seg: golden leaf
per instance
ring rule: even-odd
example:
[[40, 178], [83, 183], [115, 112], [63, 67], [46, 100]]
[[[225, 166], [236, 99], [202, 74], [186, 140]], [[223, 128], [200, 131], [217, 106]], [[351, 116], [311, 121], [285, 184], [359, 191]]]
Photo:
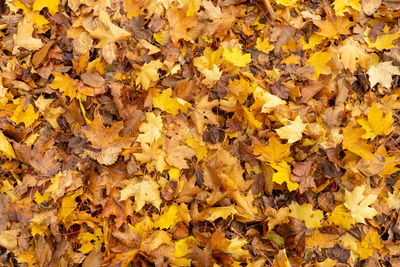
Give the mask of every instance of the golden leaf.
[[133, 196], [136, 198], [134, 202], [135, 206], [135, 211], [138, 212], [142, 209], [147, 202], [152, 204], [155, 208], [159, 209], [162, 202], [160, 197], [159, 186], [156, 182], [152, 180], [147, 177], [146, 176], [143, 180], [135, 179], [128, 181], [127, 186], [120, 191], [120, 201], [124, 201]]

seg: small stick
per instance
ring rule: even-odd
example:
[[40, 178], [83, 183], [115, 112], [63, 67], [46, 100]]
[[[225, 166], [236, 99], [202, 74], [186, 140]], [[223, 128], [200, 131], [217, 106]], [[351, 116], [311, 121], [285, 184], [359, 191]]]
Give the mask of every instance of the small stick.
[[272, 20], [275, 21], [276, 19], [276, 15], [269, 0], [263, 0], [263, 2], [267, 10], [270, 15]]

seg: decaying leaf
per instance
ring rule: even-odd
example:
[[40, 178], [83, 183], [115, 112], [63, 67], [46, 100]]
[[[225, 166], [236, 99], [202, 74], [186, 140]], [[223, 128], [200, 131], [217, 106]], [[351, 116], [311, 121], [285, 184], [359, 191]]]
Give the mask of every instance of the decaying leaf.
[[118, 1], [68, 0], [9, 0], [0, 2], [0, 248], [0, 266], [249, 266], [399, 266], [400, 222], [399, 142], [400, 78], [400, 7], [399, 0], [334, 0], [330, 1], [270, 0], [255, 1], [223, 0], [122, 0]]

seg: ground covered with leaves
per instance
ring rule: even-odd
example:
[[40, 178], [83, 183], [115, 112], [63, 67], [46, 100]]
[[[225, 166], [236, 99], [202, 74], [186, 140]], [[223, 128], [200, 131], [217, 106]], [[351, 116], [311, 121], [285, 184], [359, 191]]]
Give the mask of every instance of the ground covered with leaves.
[[400, 266], [400, 193], [399, 170], [400, 50], [400, 0], [394, 0], [212, 0], [8, 0], [0, 2], [0, 209], [0, 266], [309, 266]]

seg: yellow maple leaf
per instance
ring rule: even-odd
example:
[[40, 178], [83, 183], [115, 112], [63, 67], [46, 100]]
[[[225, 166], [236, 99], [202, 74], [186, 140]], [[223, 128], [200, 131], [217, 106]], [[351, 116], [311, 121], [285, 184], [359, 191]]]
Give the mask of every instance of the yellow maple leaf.
[[383, 245], [381, 237], [376, 229], [372, 227], [371, 226], [368, 230], [367, 234], [363, 237], [361, 242], [357, 241], [357, 248], [355, 252], [359, 255], [360, 255], [360, 260], [362, 260], [366, 259], [370, 257], [374, 254], [375, 249], [379, 250], [383, 248]]
[[42, 15], [38, 12], [32, 12], [32, 17], [31, 21], [39, 28], [44, 30], [45, 31], [50, 27], [48, 26], [47, 26], [50, 22]]
[[123, 29], [112, 23], [111, 19], [109, 15], [106, 11], [101, 9], [99, 13], [98, 17], [90, 17], [91, 22], [83, 23], [82, 25], [92, 38], [98, 39], [99, 41], [95, 47], [101, 48], [105, 48], [104, 47], [110, 44], [114, 44], [119, 41], [126, 40], [130, 39], [131, 33]]
[[160, 147], [159, 148], [159, 144], [155, 142], [151, 142], [149, 146], [148, 144], [142, 142], [141, 144], [141, 148], [142, 152], [140, 153], [133, 153], [136, 159], [137, 160], [141, 163], [146, 163], [146, 167], [149, 172], [154, 170], [154, 169], [158, 171], [159, 172], [163, 172], [163, 171], [167, 165], [165, 161], [166, 156], [166, 152]]
[[194, 58], [193, 60], [194, 64], [199, 70], [204, 68], [211, 69], [213, 68], [213, 65], [220, 66], [220, 65], [222, 61], [222, 56], [223, 50], [220, 46], [217, 50], [213, 51], [210, 47], [206, 47], [203, 53], [203, 56]]
[[39, 12], [43, 9], [47, 7], [49, 11], [50, 14], [53, 15], [58, 12], [58, 5], [60, 1], [58, 0], [35, 0], [32, 6], [33, 11], [37, 11]]
[[268, 53], [274, 49], [274, 45], [271, 45], [268, 38], [264, 38], [262, 41], [260, 37], [259, 37], [256, 42], [256, 46], [255, 47], [260, 51], [267, 54]]
[[287, 102], [278, 97], [264, 90], [260, 87], [256, 87], [256, 88], [253, 94], [255, 101], [256, 102], [252, 105], [252, 109], [257, 107], [262, 106], [261, 113], [266, 113], [271, 111], [276, 107], [280, 105], [285, 105], [286, 103]]
[[385, 145], [380, 145], [382, 146], [379, 146], [376, 152], [376, 154], [381, 155], [385, 160], [383, 168], [383, 170], [377, 174], [381, 175], [380, 176], [389, 178], [392, 174], [400, 170], [398, 167], [396, 167], [400, 162], [400, 158], [398, 154], [396, 153], [391, 157], [388, 155], [386, 150]]
[[32, 14], [28, 14], [19, 22], [17, 28], [17, 32], [14, 36], [14, 49], [16, 49], [20, 47], [23, 48], [27, 49], [31, 51], [38, 50], [44, 45], [40, 39], [34, 38], [33, 39], [32, 34], [34, 30], [33, 24], [31, 21]]
[[337, 240], [339, 236], [336, 234], [322, 233], [317, 229], [316, 229], [311, 237], [307, 237], [306, 240], [306, 245], [307, 249], [316, 248], [330, 248], [334, 247], [337, 243]]
[[384, 87], [388, 89], [392, 88], [392, 83], [393, 79], [392, 76], [396, 75], [400, 75], [400, 71], [398, 67], [397, 66], [393, 66], [391, 61], [386, 61], [388, 62], [381, 62], [377, 65], [373, 66], [371, 66], [367, 72], [369, 79], [371, 87], [371, 88], [375, 86], [375, 85], [379, 83], [380, 84]]
[[143, 217], [134, 225], [128, 224], [129, 226], [135, 234], [137, 234], [143, 239], [147, 237], [151, 232], [154, 226], [154, 224], [150, 217], [146, 216], [144, 217]]
[[202, 220], [214, 221], [219, 218], [227, 219], [230, 216], [232, 216], [238, 213], [236, 208], [234, 206], [231, 206], [227, 207], [212, 207], [204, 209], [199, 215], [199, 218]]
[[308, 39], [308, 40], [303, 36], [301, 37], [299, 41], [302, 43], [303, 50], [314, 49], [314, 47], [320, 44], [326, 37], [319, 35], [315, 33], [312, 33]]
[[290, 143], [284, 144], [281, 143], [277, 138], [273, 136], [273, 137], [269, 138], [269, 141], [267, 146], [260, 145], [258, 144], [254, 144], [253, 151], [253, 153], [263, 160], [268, 162], [271, 163], [279, 163], [290, 155], [290, 149], [291, 145]]
[[35, 193], [35, 197], [34, 198], [35, 202], [39, 205], [44, 201], [46, 201], [46, 202], [50, 200], [50, 193], [48, 192], [44, 192], [43, 195], [38, 192], [40, 191], [36, 191]]
[[284, 65], [288, 66], [293, 64], [294, 65], [301, 65], [301, 57], [297, 55], [296, 55], [293, 54], [288, 57], [284, 58], [281, 62], [281, 64], [286, 64]]
[[57, 72], [53, 72], [52, 74], [54, 77], [54, 81], [53, 79], [52, 83], [48, 85], [53, 89], [57, 89], [61, 91], [64, 95], [69, 97], [72, 99], [77, 97], [77, 89], [76, 84], [77, 86], [78, 81], [70, 78], [68, 75], [61, 73]]
[[353, 38], [347, 38], [343, 43], [343, 44], [338, 50], [340, 56], [340, 60], [345, 69], [347, 69], [351, 72], [354, 73], [357, 69], [357, 65], [358, 65], [364, 68], [367, 67], [367, 64], [370, 57], [360, 45], [357, 41], [353, 40]]
[[14, 150], [12, 146], [9, 142], [1, 130], [0, 132], [0, 151], [4, 153], [4, 155], [10, 159], [16, 159], [16, 156]]
[[289, 165], [284, 161], [281, 162], [275, 165], [275, 163], [271, 164], [271, 167], [277, 171], [273, 174], [272, 181], [278, 184], [283, 184], [285, 181], [289, 191], [293, 191], [298, 189], [299, 185], [300, 184], [291, 181], [290, 179], [291, 169]]
[[158, 71], [163, 65], [163, 63], [159, 60], [153, 60], [152, 62], [146, 63], [142, 66], [141, 70], [137, 77], [136, 81], [136, 85], [141, 85], [143, 89], [147, 90], [150, 86], [151, 83], [158, 81], [159, 77]]
[[366, 197], [364, 194], [366, 188], [366, 184], [361, 186], [357, 186], [352, 192], [345, 190], [345, 200], [344, 204], [346, 208], [350, 210], [351, 215], [357, 222], [365, 224], [365, 219], [371, 219], [379, 213], [373, 208], [368, 207], [376, 201], [378, 195], [369, 193]]
[[199, 162], [200, 161], [207, 157], [208, 150], [206, 145], [201, 141], [197, 140], [193, 138], [188, 138], [185, 140], [188, 145], [196, 151], [196, 156]]
[[331, 68], [328, 64], [328, 63], [331, 59], [333, 55], [329, 52], [326, 52], [318, 51], [314, 53], [313, 53], [306, 62], [309, 66], [310, 65], [314, 67], [314, 75], [313, 79], [316, 80], [318, 79], [320, 74], [330, 74], [331, 72]]
[[156, 142], [161, 136], [161, 131], [163, 127], [162, 119], [160, 115], [156, 116], [153, 112], [149, 112], [147, 113], [146, 114], [146, 121], [148, 122], [144, 122], [139, 126], [139, 130], [144, 133], [139, 134], [137, 139], [135, 140], [139, 142], [150, 143]]
[[334, 7], [335, 12], [337, 16], [344, 16], [344, 14], [345, 12], [350, 13], [352, 13], [352, 10], [349, 8], [355, 9], [353, 10], [359, 11], [361, 10], [361, 6], [359, 0], [335, 0], [332, 4]]
[[124, 127], [122, 121], [115, 122], [111, 127], [106, 128], [100, 112], [97, 109], [94, 113], [94, 119], [89, 125], [84, 127], [82, 130], [87, 138], [91, 142], [91, 146], [96, 149], [101, 150], [97, 152], [96, 151], [86, 150], [86, 153], [97, 160], [100, 164], [110, 165], [116, 162], [120, 153], [123, 148], [127, 148], [132, 143], [133, 139], [129, 137], [120, 137], [119, 134]]
[[154, 223], [154, 227], [162, 229], [169, 229], [175, 225], [180, 219], [178, 215], [179, 209], [178, 211], [178, 207], [175, 203], [170, 206], [166, 206], [162, 209], [162, 213], [159, 219]]
[[262, 127], [262, 123], [258, 120], [255, 117], [252, 111], [249, 110], [246, 106], [242, 105], [241, 106], [241, 107], [244, 112], [244, 116], [247, 122], [248, 122], [248, 126], [252, 128], [261, 129]]
[[374, 43], [369, 37], [369, 33], [371, 29], [372, 28], [367, 28], [365, 32], [364, 33], [364, 39], [370, 48], [375, 48], [381, 51], [385, 49], [390, 49], [396, 47], [393, 43], [393, 41], [399, 38], [400, 34], [399, 30], [392, 33], [389, 33], [389, 29], [385, 27], [384, 30], [385, 33], [376, 36], [376, 39]]
[[23, 105], [21, 104], [16, 107], [12, 117], [10, 118], [15, 124], [24, 123], [25, 127], [26, 128], [27, 128], [33, 124], [39, 117], [39, 112], [35, 112], [32, 104], [29, 104], [28, 108], [24, 109]]
[[278, 134], [281, 139], [287, 139], [289, 143], [293, 143], [301, 139], [303, 131], [305, 130], [306, 124], [303, 123], [301, 118], [299, 117], [301, 116], [297, 116], [294, 121], [289, 121], [290, 125], [284, 126], [278, 129], [276, 129], [276, 133]]
[[185, 169], [189, 168], [189, 166], [186, 161], [186, 159], [190, 160], [197, 153], [193, 149], [189, 147], [184, 145], [180, 145], [180, 144], [177, 137], [176, 136], [171, 138], [168, 142], [166, 150], [167, 154], [166, 160], [169, 165], [175, 167], [179, 169]]
[[170, 25], [170, 31], [169, 31], [171, 38], [172, 42], [176, 45], [178, 45], [179, 40], [182, 39], [188, 41], [193, 42], [192, 38], [188, 31], [188, 29], [196, 26], [198, 22], [197, 17], [198, 16], [186, 16], [186, 12], [182, 12], [182, 10], [178, 10], [174, 8], [170, 7], [167, 11], [167, 15], [168, 21]]
[[37, 262], [38, 261], [36, 256], [35, 247], [31, 245], [27, 251], [22, 251], [22, 253], [16, 256], [17, 261], [20, 263], [26, 263], [28, 267], [34, 267]]
[[219, 104], [217, 100], [208, 101], [208, 97], [207, 95], [203, 97], [194, 105], [192, 113], [191, 111], [191, 116], [193, 119], [197, 129], [200, 134], [203, 134], [204, 126], [206, 124], [214, 124], [214, 125], [218, 124], [218, 117], [212, 110], [213, 108]]
[[317, 32], [318, 35], [328, 38], [333, 38], [337, 39], [339, 34], [340, 35], [349, 35], [350, 33], [350, 27], [354, 25], [355, 24], [357, 20], [353, 19], [352, 22], [349, 18], [349, 16], [335, 17], [331, 18], [331, 16], [325, 20], [315, 20], [312, 22], [320, 28], [320, 31]]
[[311, 228], [315, 228], [320, 227], [320, 221], [324, 218], [323, 211], [319, 210], [314, 211], [312, 205], [309, 203], [305, 203], [301, 205], [295, 202], [293, 202], [289, 205], [290, 211], [291, 209], [290, 216], [295, 218], [299, 220], [303, 220], [305, 223], [306, 227]]
[[294, 6], [297, 2], [297, 0], [276, 0], [276, 3], [284, 6], [290, 7]]
[[365, 130], [361, 128], [354, 127], [350, 122], [343, 130], [343, 141], [342, 145], [343, 149], [346, 149], [354, 153], [367, 160], [371, 160], [375, 158], [372, 152], [374, 150], [374, 146], [370, 144], [369, 144], [364, 140], [361, 137], [365, 134]]
[[349, 214], [344, 205], [345, 204], [341, 204], [337, 206], [336, 206], [328, 218], [328, 223], [333, 224], [341, 226], [349, 230], [351, 228], [352, 224], [356, 223], [355, 219]]
[[187, 238], [183, 238], [175, 242], [175, 248], [174, 255], [175, 259], [171, 262], [177, 266], [183, 266], [181, 267], [187, 266], [191, 266], [191, 259], [185, 258], [186, 255], [192, 253], [192, 250], [190, 246], [190, 239], [195, 239], [191, 237]]
[[231, 254], [234, 259], [238, 259], [242, 257], [245, 257], [250, 256], [249, 250], [241, 248], [245, 245], [249, 243], [248, 242], [246, 239], [242, 239], [242, 238], [237, 237], [231, 240], [229, 245], [226, 249], [226, 252]]
[[143, 208], [146, 202], [150, 203], [159, 210], [160, 204], [161, 206], [162, 201], [160, 197], [159, 186], [156, 182], [147, 177], [146, 176], [143, 180], [135, 179], [129, 181], [127, 186], [120, 191], [120, 201], [126, 200], [130, 197], [135, 196], [134, 206], [135, 204], [135, 211], [138, 212]]
[[172, 93], [172, 89], [168, 88], [161, 93], [156, 93], [156, 94], [153, 98], [153, 106], [169, 113], [175, 116], [180, 112], [178, 111], [186, 112], [189, 107], [190, 109], [191, 105], [191, 104], [182, 99], [173, 97], [171, 97]]
[[98, 227], [94, 227], [94, 233], [88, 232], [82, 232], [78, 234], [77, 239], [81, 246], [78, 250], [82, 253], [88, 253], [92, 251], [92, 250], [96, 250], [98, 253], [103, 242], [103, 234], [102, 230]]
[[374, 103], [370, 109], [368, 113], [368, 120], [362, 119], [356, 120], [362, 127], [366, 132], [363, 136], [363, 138], [369, 139], [369, 138], [373, 140], [377, 135], [389, 135], [392, 130], [392, 125], [394, 121], [391, 111], [383, 117], [383, 113]]
[[242, 54], [242, 51], [238, 48], [236, 46], [231, 50], [224, 48], [223, 54], [223, 58], [228, 62], [233, 64], [234, 66], [239, 67], [244, 67], [248, 64], [252, 62], [251, 54], [250, 53], [244, 54]]
[[124, 10], [126, 13], [128, 19], [132, 19], [133, 17], [137, 17], [139, 16], [141, 11], [141, 7], [144, 5], [145, 1], [129, 0], [124, 0], [123, 2]]
[[199, 69], [199, 71], [203, 74], [205, 78], [203, 80], [202, 78], [202, 83], [210, 87], [214, 86], [218, 80], [219, 80], [222, 75], [222, 72], [217, 65], [213, 65], [212, 69], [205, 68], [203, 69]]
[[61, 201], [61, 206], [58, 210], [57, 217], [65, 223], [73, 221], [76, 217], [74, 213], [75, 212], [77, 207], [77, 202], [74, 200], [83, 193], [83, 189], [81, 187], [80, 189], [74, 192], [63, 197]]

